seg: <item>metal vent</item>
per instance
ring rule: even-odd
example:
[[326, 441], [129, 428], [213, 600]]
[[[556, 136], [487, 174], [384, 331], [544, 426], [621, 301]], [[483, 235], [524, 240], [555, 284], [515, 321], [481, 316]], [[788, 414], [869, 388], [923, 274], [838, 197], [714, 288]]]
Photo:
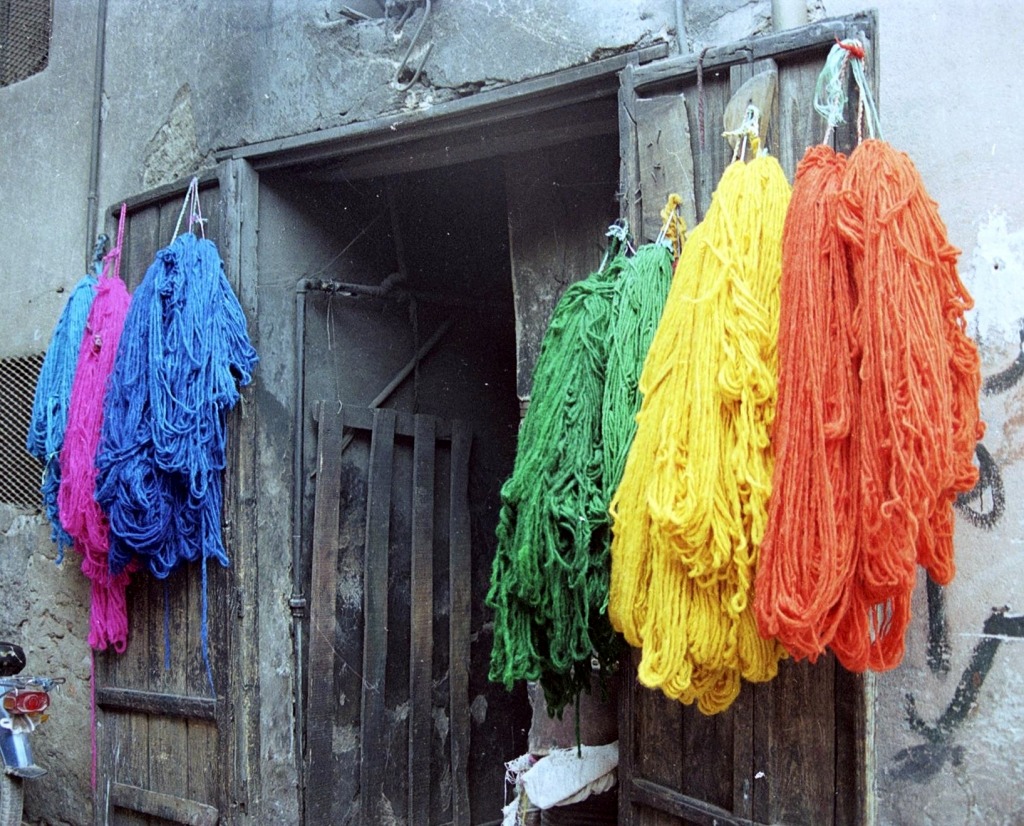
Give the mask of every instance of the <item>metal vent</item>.
[[47, 66], [52, 26], [52, 0], [0, 0], [0, 86], [7, 86], [29, 77], [41, 71]]
[[45, 354], [39, 353], [23, 357], [0, 359], [0, 501], [26, 508], [37, 509], [42, 508], [40, 489], [42, 464], [26, 451], [25, 443], [32, 411], [35, 389]]

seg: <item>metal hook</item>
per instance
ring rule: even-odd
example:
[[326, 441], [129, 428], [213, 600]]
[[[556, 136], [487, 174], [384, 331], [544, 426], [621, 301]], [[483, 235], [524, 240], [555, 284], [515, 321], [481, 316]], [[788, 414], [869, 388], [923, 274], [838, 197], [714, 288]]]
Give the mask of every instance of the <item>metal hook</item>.
[[106, 255], [106, 246], [110, 243], [111, 239], [109, 234], [103, 233], [96, 236], [96, 243], [92, 249], [92, 264], [102, 266], [103, 262], [103, 256]]
[[416, 83], [424, 67], [433, 47], [433, 43], [429, 44], [425, 53], [414, 73], [412, 79], [406, 84], [398, 86], [399, 78], [407, 67], [408, 62], [422, 31], [431, 12], [432, 0], [425, 0], [425, 8], [423, 16], [401, 63], [396, 71], [392, 81], [392, 85], [397, 85], [400, 91], [406, 91]]

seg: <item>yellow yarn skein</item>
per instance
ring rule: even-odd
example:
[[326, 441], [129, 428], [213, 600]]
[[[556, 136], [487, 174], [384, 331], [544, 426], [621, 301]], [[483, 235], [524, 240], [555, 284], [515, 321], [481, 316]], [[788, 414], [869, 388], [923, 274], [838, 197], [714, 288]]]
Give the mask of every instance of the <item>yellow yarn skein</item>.
[[639, 681], [710, 714], [728, 708], [739, 692], [741, 678], [760, 682], [774, 677], [783, 649], [774, 641], [760, 638], [752, 612], [752, 586], [759, 547], [764, 535], [772, 469], [770, 431], [775, 409], [782, 228], [791, 190], [776, 159], [764, 155], [747, 163], [735, 161], [725, 170], [704, 221], [689, 236], [678, 262], [664, 312], [647, 357], [639, 385], [643, 398], [637, 430], [621, 482], [610, 507], [613, 523], [609, 616], [631, 645], [642, 647]]

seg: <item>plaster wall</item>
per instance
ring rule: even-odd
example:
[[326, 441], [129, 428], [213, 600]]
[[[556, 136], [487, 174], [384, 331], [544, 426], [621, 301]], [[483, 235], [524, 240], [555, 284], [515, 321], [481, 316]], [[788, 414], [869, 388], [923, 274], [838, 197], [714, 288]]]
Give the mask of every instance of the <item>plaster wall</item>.
[[[98, 203], [101, 211], [123, 197], [180, 177], [211, 163], [216, 150], [430, 106], [636, 46], [675, 38], [672, 0], [573, 0], [557, 3], [510, 0], [437, 1], [411, 60], [415, 66], [430, 46], [420, 81], [406, 92], [391, 85], [419, 18], [414, 15], [401, 36], [382, 22], [348, 23], [337, 0], [223, 0], [218, 3], [109, 0]], [[981, 402], [989, 428], [984, 441], [1002, 486], [1002, 510], [993, 507], [994, 481], [973, 520], [958, 520], [958, 577], [939, 599], [920, 584], [905, 664], [874, 681], [876, 821], [881, 824], [1018, 823], [1024, 777], [1017, 755], [1024, 736], [1024, 667], [1019, 653], [1024, 637], [1020, 493], [1024, 493], [1023, 389], [1009, 373]], [[887, 138], [912, 155], [963, 256], [962, 271], [978, 301], [977, 326], [986, 377], [1004, 373], [1019, 355], [1018, 321], [1024, 314], [1024, 207], [1013, 185], [1024, 173], [1012, 136], [1017, 121], [1011, 105], [1024, 96], [1012, 49], [993, 47], [1024, 30], [1024, 6], [1014, 0], [876, 0], [880, 15], [881, 103]], [[72, 285], [82, 273], [96, 228], [86, 226], [97, 12], [96, 3], [56, 0], [50, 65], [44, 72], [0, 91], [0, 280], [10, 316], [0, 357], [41, 351]], [[0, 512], [0, 581], [21, 586], [18, 596], [0, 601], [0, 634], [28, 643], [34, 669], [70, 678], [36, 746], [53, 773], [28, 789], [28, 814], [38, 822], [89, 823], [86, 589], [74, 566], [53, 567], [54, 552], [39, 516]], [[690, 48], [744, 37], [770, 27], [769, 0], [694, 0], [686, 3], [685, 38]], [[290, 643], [284, 622], [275, 622], [262, 643], [282, 650], [267, 654], [286, 688]], [[276, 378], [256, 390], [286, 423], [290, 382]], [[286, 604], [289, 578], [285, 553], [260, 574], [279, 586], [278, 607]], [[815, 15], [861, 11], [863, 0], [809, 2]], [[288, 795], [292, 774], [273, 769], [263, 793]], [[294, 756], [287, 737], [275, 742], [274, 764], [286, 765]]]

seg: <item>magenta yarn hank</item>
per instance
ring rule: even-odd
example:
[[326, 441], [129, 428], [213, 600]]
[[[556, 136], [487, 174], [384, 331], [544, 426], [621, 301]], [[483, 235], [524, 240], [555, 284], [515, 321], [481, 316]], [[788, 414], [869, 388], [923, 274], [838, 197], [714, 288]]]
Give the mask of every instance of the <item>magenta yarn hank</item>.
[[103, 401], [108, 378], [112, 370], [130, 300], [127, 290], [119, 275], [121, 236], [119, 231], [118, 245], [106, 256], [103, 276], [99, 280], [83, 338], [71, 393], [67, 427], [60, 459], [62, 475], [58, 498], [62, 525], [73, 539], [75, 550], [83, 554], [82, 571], [92, 582], [91, 593], [89, 645], [97, 651], [111, 646], [119, 653], [124, 651], [128, 637], [126, 590], [130, 577], [128, 570], [112, 576], [108, 566], [109, 523], [94, 496], [97, 472], [95, 458], [103, 420]]

